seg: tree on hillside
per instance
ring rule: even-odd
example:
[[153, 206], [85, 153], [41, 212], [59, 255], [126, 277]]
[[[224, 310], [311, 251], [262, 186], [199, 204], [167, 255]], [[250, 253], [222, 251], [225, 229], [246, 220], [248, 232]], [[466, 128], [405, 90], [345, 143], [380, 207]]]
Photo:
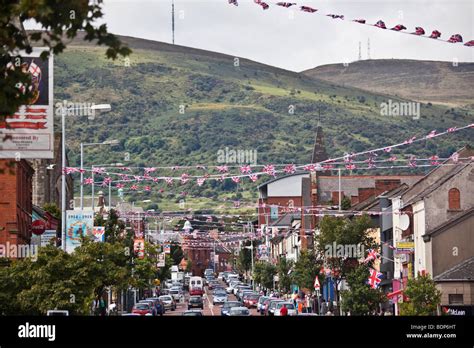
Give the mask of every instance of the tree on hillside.
[[400, 304], [400, 314], [408, 316], [423, 316], [436, 315], [437, 309], [441, 301], [441, 292], [436, 287], [435, 283], [428, 274], [424, 275], [419, 274], [417, 278], [408, 280], [407, 286], [403, 294], [408, 297], [408, 301]]
[[[130, 54], [131, 50], [122, 44], [117, 37], [107, 32], [106, 23], [96, 27], [95, 22], [103, 17], [102, 6], [102, 0], [92, 1], [63, 0], [35, 1], [20, 0], [2, 3], [0, 14], [0, 115], [14, 114], [21, 105], [27, 105], [34, 96], [34, 89], [29, 89], [33, 84], [29, 73], [25, 72], [14, 58], [18, 57], [16, 50], [24, 50], [31, 54], [33, 44], [49, 48], [42, 58], [46, 58], [50, 52], [57, 54], [61, 53], [66, 47], [67, 42], [76, 37], [78, 31], [85, 31], [84, 40], [96, 42], [107, 47], [106, 54], [108, 58], [116, 59], [119, 55], [126, 56]], [[42, 28], [42, 32], [27, 32], [23, 30], [22, 22], [34, 20]], [[14, 69], [6, 68], [9, 62], [13, 63]], [[25, 87], [21, 91], [17, 86], [20, 82]]]
[[350, 312], [351, 315], [370, 315], [378, 311], [380, 304], [386, 301], [386, 297], [381, 289], [372, 289], [367, 283], [369, 276], [369, 267], [366, 265], [361, 265], [347, 275], [347, 283], [349, 287], [349, 290], [345, 290], [341, 292], [342, 302], [342, 307], [343, 311]]

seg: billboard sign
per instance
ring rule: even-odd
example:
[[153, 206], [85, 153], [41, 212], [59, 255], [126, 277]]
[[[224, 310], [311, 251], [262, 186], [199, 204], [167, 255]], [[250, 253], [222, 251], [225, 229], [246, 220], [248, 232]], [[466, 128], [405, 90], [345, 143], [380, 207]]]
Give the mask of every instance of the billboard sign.
[[56, 230], [46, 230], [41, 236], [41, 247], [43, 247], [49, 245], [51, 241], [52, 240], [56, 238], [57, 234]]
[[81, 236], [93, 236], [93, 219], [94, 215], [93, 211], [67, 211], [66, 216], [66, 252], [71, 252], [77, 247], [81, 244]]
[[104, 242], [105, 236], [105, 227], [99, 226], [94, 226], [93, 229], [93, 233], [94, 241], [97, 242]]
[[20, 84], [17, 87], [20, 93], [25, 92], [27, 87], [34, 94], [28, 105], [21, 106], [15, 114], [11, 115], [0, 115], [6, 117], [0, 121], [0, 137], [5, 140], [0, 143], [0, 158], [43, 159], [53, 159], [54, 142], [53, 103], [53, 56], [44, 61], [40, 58], [40, 54], [46, 49], [43, 48], [34, 48], [30, 55], [23, 51], [20, 53], [21, 57], [13, 57], [12, 61], [7, 64], [7, 69], [20, 69], [25, 72], [30, 74], [32, 83], [31, 86], [26, 87]]
[[135, 238], [134, 241], [134, 252], [137, 256], [138, 258], [143, 259], [145, 255], [145, 240], [142, 238]]
[[165, 255], [167, 254], [163, 253], [159, 253], [161, 254], [158, 254], [158, 260], [157, 267], [165, 267]]
[[171, 249], [170, 244], [165, 244], [164, 247], [164, 252], [168, 254], [172, 253], [171, 252]]

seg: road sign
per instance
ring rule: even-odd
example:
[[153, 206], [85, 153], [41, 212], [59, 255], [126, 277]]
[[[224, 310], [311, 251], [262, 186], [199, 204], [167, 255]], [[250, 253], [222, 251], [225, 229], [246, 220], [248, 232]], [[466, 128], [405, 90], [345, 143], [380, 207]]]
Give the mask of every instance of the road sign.
[[314, 289], [316, 290], [320, 290], [320, 283], [317, 275], [315, 278], [314, 285]]
[[32, 224], [31, 229], [33, 234], [37, 235], [41, 235], [45, 232], [46, 228], [46, 224], [43, 220], [39, 219], [32, 222]]
[[158, 260], [157, 267], [165, 267], [165, 253], [162, 253], [158, 254]]

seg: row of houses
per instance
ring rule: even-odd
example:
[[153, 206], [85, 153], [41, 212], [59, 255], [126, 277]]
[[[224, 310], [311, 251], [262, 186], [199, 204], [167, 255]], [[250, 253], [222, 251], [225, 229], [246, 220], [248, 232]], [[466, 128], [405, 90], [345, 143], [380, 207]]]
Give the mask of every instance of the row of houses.
[[[373, 227], [370, 232], [379, 244], [381, 257], [376, 266], [385, 277], [380, 285], [390, 299], [389, 307], [393, 312], [398, 313], [398, 304], [404, 299], [403, 295], [408, 279], [427, 273], [431, 275], [442, 293], [442, 309], [453, 314], [474, 314], [474, 162], [454, 163], [455, 159], [451, 159], [425, 175], [331, 175], [327, 173], [299, 172], [271, 180], [259, 186], [258, 225], [264, 233], [269, 262], [277, 263], [281, 256], [297, 262], [301, 250], [314, 247], [314, 236], [318, 231], [318, 217], [306, 208], [320, 208], [338, 215], [340, 197], [351, 203], [350, 212], [366, 212], [371, 216]], [[325, 154], [322, 129], [318, 127], [312, 160], [312, 164], [327, 159]], [[457, 152], [459, 158], [473, 158], [474, 150], [468, 145]]]

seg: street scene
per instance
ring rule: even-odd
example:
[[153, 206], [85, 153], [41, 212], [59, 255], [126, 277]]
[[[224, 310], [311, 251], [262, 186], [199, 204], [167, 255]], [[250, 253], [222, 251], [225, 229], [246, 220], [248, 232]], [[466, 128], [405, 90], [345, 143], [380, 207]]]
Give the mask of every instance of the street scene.
[[[462, 0], [404, 1], [302, 1], [294, 2], [236, 0], [85, 1], [61, 0], [0, 2], [0, 314], [0, 318], [67, 316], [103, 322], [148, 320], [173, 322], [169, 317], [243, 317], [258, 317], [264, 323], [270, 317], [317, 317], [306, 321], [350, 320], [354, 317], [377, 317], [381, 322], [421, 316], [445, 319], [474, 317], [474, 3]], [[19, 337], [27, 336], [26, 325]]]

